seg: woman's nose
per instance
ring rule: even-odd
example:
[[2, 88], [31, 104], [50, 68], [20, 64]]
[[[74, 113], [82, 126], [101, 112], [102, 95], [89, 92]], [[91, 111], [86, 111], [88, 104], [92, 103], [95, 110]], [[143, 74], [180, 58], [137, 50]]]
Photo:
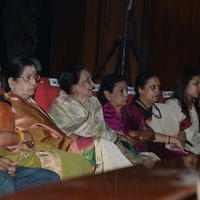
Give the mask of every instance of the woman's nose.
[[35, 85], [37, 84], [37, 82], [35, 78], [32, 78], [31, 81], [32, 84]]
[[128, 92], [126, 91], [125, 90], [123, 94], [125, 95], [123, 96], [128, 96]]
[[91, 80], [90, 83], [93, 88], [95, 85], [96, 84], [92, 81], [94, 80]]

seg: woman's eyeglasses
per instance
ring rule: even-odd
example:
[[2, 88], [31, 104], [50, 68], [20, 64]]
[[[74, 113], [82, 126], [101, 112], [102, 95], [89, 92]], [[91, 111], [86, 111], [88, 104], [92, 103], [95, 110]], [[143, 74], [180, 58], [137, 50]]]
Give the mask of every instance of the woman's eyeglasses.
[[40, 75], [36, 74], [32, 75], [21, 76], [18, 78], [22, 78], [24, 81], [28, 83], [29, 82], [32, 80], [35, 80], [37, 83], [40, 79]]

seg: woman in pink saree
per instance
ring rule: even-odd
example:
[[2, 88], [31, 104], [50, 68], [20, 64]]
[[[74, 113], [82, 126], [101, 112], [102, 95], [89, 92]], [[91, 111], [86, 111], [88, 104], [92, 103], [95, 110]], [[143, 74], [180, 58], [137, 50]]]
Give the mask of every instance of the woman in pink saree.
[[[148, 125], [147, 121], [151, 119], [152, 113], [152, 108], [153, 104], [158, 98], [160, 94], [160, 84], [159, 79], [150, 73], [148, 79], [145, 78], [145, 89], [141, 88], [139, 90], [143, 95], [139, 94], [138, 100], [132, 105], [127, 105], [127, 99], [126, 84], [125, 80], [121, 79], [117, 80], [116, 75], [108, 76], [104, 79], [100, 93], [104, 92], [101, 99], [103, 105], [104, 113], [104, 117], [108, 125], [112, 128], [117, 129], [121, 131], [127, 135], [132, 131], [137, 131], [137, 132], [140, 139], [140, 135], [152, 130]], [[185, 154], [181, 152], [174, 152], [165, 148], [162, 143], [169, 143], [174, 144], [180, 148], [180, 150], [184, 150], [183, 149], [181, 142], [175, 137], [162, 134], [156, 132], [154, 141], [142, 141], [143, 143], [136, 144], [137, 150], [141, 152], [153, 152], [162, 159], [170, 157], [178, 154]], [[145, 102], [146, 106], [139, 102]], [[156, 87], [153, 91], [152, 87]], [[118, 97], [116, 95], [118, 90]], [[150, 78], [150, 83], [148, 82]], [[146, 107], [149, 106], [149, 108]]]
[[153, 140], [154, 138], [154, 132], [150, 130], [151, 131], [140, 131], [140, 136], [137, 135], [139, 131], [135, 131], [127, 130], [126, 126], [122, 119], [122, 115], [121, 111], [125, 106], [126, 108], [128, 98], [127, 89], [127, 84], [125, 78], [119, 75], [114, 74], [110, 74], [110, 75], [105, 76], [101, 84], [100, 90], [98, 94], [98, 97], [102, 105], [103, 109], [104, 118], [106, 122], [107, 125], [112, 129], [117, 131], [126, 136], [128, 136], [132, 138], [133, 144], [129, 143], [128, 141], [124, 141], [122, 137], [121, 142], [121, 147], [128, 155], [132, 154], [136, 155], [137, 161], [139, 163], [144, 163], [148, 160], [155, 161], [159, 160], [159, 159], [154, 153], [148, 152], [140, 154], [137, 149], [136, 146], [138, 146], [141, 142]]

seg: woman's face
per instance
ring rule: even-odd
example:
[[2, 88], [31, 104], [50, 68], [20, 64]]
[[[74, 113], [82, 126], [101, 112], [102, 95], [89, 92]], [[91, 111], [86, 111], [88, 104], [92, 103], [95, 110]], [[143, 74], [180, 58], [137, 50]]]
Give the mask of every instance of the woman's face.
[[81, 71], [79, 80], [77, 84], [73, 86], [72, 87], [72, 96], [73, 96], [78, 99], [81, 100], [82, 100], [90, 96], [92, 96], [92, 90], [94, 86], [94, 83], [91, 78], [92, 78], [91, 73], [87, 70], [85, 69]]
[[157, 102], [159, 97], [160, 97], [160, 81], [158, 77], [153, 77], [149, 79], [145, 85], [144, 88], [139, 88], [139, 98], [144, 100], [146, 102], [151, 104]]
[[31, 66], [25, 66], [24, 70], [21, 75], [17, 79], [13, 79], [11, 76], [8, 81], [12, 92], [15, 94], [20, 96], [25, 99], [30, 97], [34, 95], [37, 83], [39, 79], [39, 74], [38, 76], [35, 67], [30, 65]]
[[194, 76], [189, 82], [185, 89], [185, 94], [188, 99], [192, 99], [196, 98], [200, 96], [200, 76]]
[[120, 110], [123, 106], [127, 104], [128, 97], [127, 88], [127, 83], [124, 81], [119, 81], [121, 82], [116, 83], [114, 88], [112, 92], [106, 91], [104, 91], [104, 95], [105, 95], [107, 99], [110, 103], [116, 110]]

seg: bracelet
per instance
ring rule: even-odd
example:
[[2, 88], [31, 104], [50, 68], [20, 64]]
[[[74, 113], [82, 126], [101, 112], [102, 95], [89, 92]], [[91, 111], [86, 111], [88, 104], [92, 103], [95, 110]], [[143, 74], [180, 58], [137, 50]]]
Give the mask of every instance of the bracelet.
[[22, 144], [24, 142], [25, 138], [24, 132], [21, 130], [17, 130], [16, 132], [20, 138], [19, 141], [18, 145], [19, 144]]

